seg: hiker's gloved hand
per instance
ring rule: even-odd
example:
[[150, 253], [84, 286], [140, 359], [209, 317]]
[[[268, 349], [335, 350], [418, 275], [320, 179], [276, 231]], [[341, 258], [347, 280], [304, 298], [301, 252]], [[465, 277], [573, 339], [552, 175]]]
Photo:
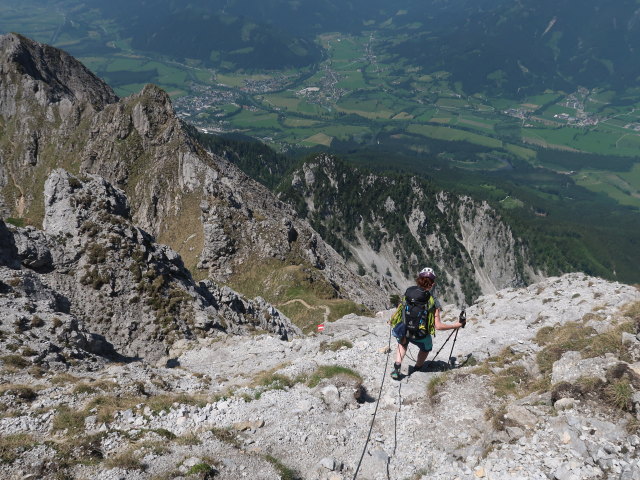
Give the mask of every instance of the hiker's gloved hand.
[[463, 329], [466, 325], [466, 311], [464, 310], [460, 313], [459, 317], [459, 321]]

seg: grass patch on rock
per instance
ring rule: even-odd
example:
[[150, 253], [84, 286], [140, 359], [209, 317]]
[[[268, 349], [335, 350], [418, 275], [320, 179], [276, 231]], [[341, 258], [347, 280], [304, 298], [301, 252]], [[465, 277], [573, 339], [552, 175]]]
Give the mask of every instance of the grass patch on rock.
[[175, 439], [175, 443], [186, 446], [193, 446], [198, 445], [202, 443], [201, 441], [195, 433], [188, 433]]
[[230, 445], [238, 449], [241, 445], [236, 433], [232, 429], [228, 428], [215, 427], [210, 430], [214, 437], [221, 441]]
[[31, 365], [31, 363], [20, 355], [10, 354], [12, 355], [7, 355], [0, 357], [5, 367], [12, 369], [23, 369]]
[[125, 451], [107, 459], [105, 465], [109, 468], [120, 468], [126, 470], [145, 470], [145, 466], [137, 456], [133, 450], [131, 449]]
[[343, 348], [349, 348], [347, 349], [353, 348], [353, 344], [349, 340], [343, 339], [339, 339], [341, 340], [336, 340], [332, 342], [328, 342], [324, 341], [321, 342], [319, 348], [321, 352], [332, 351], [334, 352]]
[[346, 367], [335, 365], [324, 365], [318, 367], [310, 376], [306, 384], [311, 388], [313, 388], [319, 384], [322, 380], [338, 376], [342, 376], [356, 379], [358, 382], [362, 382], [362, 377], [356, 372]]
[[34, 440], [29, 434], [19, 433], [21, 434], [4, 435], [0, 436], [0, 463], [12, 463], [19, 457], [21, 453], [32, 448], [35, 444]]
[[580, 352], [583, 358], [590, 358], [602, 356], [608, 353], [612, 353], [622, 360], [627, 359], [628, 355], [625, 347], [622, 342], [622, 332], [634, 332], [634, 324], [630, 321], [624, 321], [608, 331], [600, 334], [593, 328], [577, 322], [570, 322], [564, 325], [555, 327], [543, 327], [537, 334], [535, 340], [543, 349], [537, 354], [536, 359], [541, 372], [545, 375], [550, 375], [553, 363], [560, 359], [565, 352], [572, 351]]
[[88, 414], [84, 411], [74, 410], [67, 406], [58, 406], [56, 415], [53, 420], [52, 427], [54, 431], [65, 431], [69, 434], [78, 434], [85, 431], [85, 419]]
[[101, 443], [107, 433], [97, 433], [99, 434], [85, 435], [72, 434], [66, 437], [61, 441], [47, 442], [56, 452], [56, 456], [59, 466], [63, 468], [67, 468], [77, 464], [92, 465], [99, 463], [104, 459], [104, 454]]
[[502, 406], [496, 408], [492, 407], [488, 407], [484, 412], [484, 419], [489, 422], [494, 430], [499, 431], [503, 431], [505, 428], [506, 419], [505, 421], [506, 410], [506, 406], [502, 405]]
[[35, 390], [31, 387], [23, 385], [8, 384], [0, 386], [0, 395], [11, 395], [15, 397], [19, 400], [27, 402], [31, 402], [37, 398], [37, 394]]
[[208, 477], [215, 474], [216, 470], [212, 466], [207, 463], [202, 462], [192, 466], [187, 472], [187, 475], [196, 475], [200, 477]]
[[631, 411], [633, 407], [633, 398], [634, 390], [630, 382], [622, 378], [614, 381], [606, 386], [603, 393], [606, 400], [617, 409], [625, 411]]
[[53, 385], [61, 385], [70, 384], [70, 383], [74, 384], [80, 381], [80, 378], [74, 376], [67, 373], [61, 373], [56, 375], [50, 380]]
[[431, 403], [434, 404], [437, 402], [437, 396], [440, 392], [442, 388], [446, 383], [448, 381], [449, 375], [448, 373], [443, 373], [438, 375], [434, 375], [430, 380], [427, 386], [427, 392], [429, 396]]
[[281, 480], [302, 480], [302, 478], [298, 472], [282, 463], [280, 460], [271, 455], [265, 455], [265, 459], [272, 465], [280, 476]]

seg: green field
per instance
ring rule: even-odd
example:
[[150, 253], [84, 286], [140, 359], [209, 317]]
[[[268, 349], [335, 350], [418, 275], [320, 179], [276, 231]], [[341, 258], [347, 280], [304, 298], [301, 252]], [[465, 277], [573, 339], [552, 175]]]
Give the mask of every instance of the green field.
[[439, 140], [454, 141], [465, 141], [479, 145], [494, 148], [502, 148], [502, 143], [500, 140], [453, 128], [428, 125], [411, 124], [407, 128], [407, 132], [414, 133]]
[[617, 175], [599, 171], [597, 172], [582, 172], [578, 177], [577, 183], [582, 186], [597, 193], [603, 193], [615, 200], [622, 205], [625, 205], [640, 208], [640, 188], [636, 185], [630, 184], [624, 177], [624, 175]]
[[247, 110], [243, 110], [232, 117], [234, 124], [240, 128], [263, 129], [278, 129], [279, 127], [277, 115], [270, 113], [265, 113], [259, 111], [255, 112]]
[[532, 136], [540, 139], [550, 148], [556, 148], [562, 146], [581, 151], [607, 155], [610, 154], [633, 156], [640, 154], [640, 134], [636, 133], [628, 133], [597, 130], [588, 130], [571, 127], [550, 129], [544, 128], [535, 128], [523, 130], [523, 136]]

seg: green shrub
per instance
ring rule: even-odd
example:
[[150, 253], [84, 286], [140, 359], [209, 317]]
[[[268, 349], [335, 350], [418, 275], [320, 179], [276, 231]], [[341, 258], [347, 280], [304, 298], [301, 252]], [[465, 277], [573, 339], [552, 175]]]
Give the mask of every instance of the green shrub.
[[193, 466], [187, 471], [187, 475], [198, 475], [205, 476], [210, 475], [215, 473], [215, 469], [208, 464], [203, 462], [204, 463], [199, 463]]
[[88, 256], [88, 262], [94, 265], [100, 263], [105, 263], [108, 252], [106, 248], [100, 244], [96, 242], [92, 242], [87, 249], [86, 252]]
[[24, 227], [25, 225], [25, 221], [23, 218], [19, 218], [10, 217], [6, 218], [6, 223], [10, 224], [17, 227]]

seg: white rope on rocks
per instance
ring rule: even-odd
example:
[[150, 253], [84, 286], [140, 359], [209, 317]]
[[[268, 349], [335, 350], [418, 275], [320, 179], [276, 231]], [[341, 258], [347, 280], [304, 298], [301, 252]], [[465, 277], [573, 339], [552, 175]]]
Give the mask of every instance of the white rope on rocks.
[[[366, 441], [365, 442], [362, 453], [359, 460], [354, 474], [353, 479], [354, 480], [356, 479], [370, 438], [373, 427], [377, 413], [379, 404], [381, 398], [382, 390], [386, 376], [389, 361], [389, 357], [391, 350], [391, 334], [392, 330], [390, 327], [389, 332], [389, 337], [388, 342], [387, 355], [385, 363], [385, 367], [375, 408]], [[387, 474], [388, 472], [388, 466], [389, 460], [387, 460]]]

